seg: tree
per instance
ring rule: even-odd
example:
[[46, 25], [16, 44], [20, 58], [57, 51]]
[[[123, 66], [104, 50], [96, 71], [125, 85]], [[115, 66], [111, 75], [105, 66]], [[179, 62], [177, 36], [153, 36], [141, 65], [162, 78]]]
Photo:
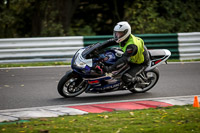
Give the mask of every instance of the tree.
[[[72, 35], [95, 35], [95, 34], [99, 35], [103, 35], [112, 34], [113, 30], [113, 26], [119, 21], [123, 19], [124, 13], [124, 3], [128, 0], [120, 0], [122, 1], [114, 0], [103, 0], [99, 1], [89, 0], [81, 0], [73, 17], [72, 22], [71, 29], [70, 27]], [[83, 30], [84, 32], [86, 28], [89, 29], [87, 33], [83, 33]]]
[[0, 10], [3, 12], [0, 12], [0, 28], [2, 29], [0, 32], [0, 37], [27, 37], [48, 36], [62, 36], [67, 35], [70, 25], [73, 14], [74, 13], [79, 2], [79, 0], [42, 0], [44, 1], [38, 0], [1, 0], [0, 3]]
[[[33, 25], [32, 23], [33, 28], [33, 36], [37, 35], [46, 36], [62, 36], [67, 35], [70, 25], [72, 17], [79, 2], [79, 0], [57, 0], [59, 1], [52, 0], [48, 0], [44, 1], [36, 0], [33, 4], [34, 10], [36, 11], [34, 14], [35, 19], [33, 19]], [[34, 31], [35, 29], [36, 31], [35, 33]], [[38, 21], [39, 18], [39, 23]]]
[[149, 33], [168, 33], [187, 32], [200, 31], [200, 22], [199, 24], [200, 18], [197, 16], [200, 16], [200, 12], [198, 11], [200, 8], [200, 1], [190, 0], [162, 0], [164, 1], [156, 0], [147, 1], [145, 0], [136, 0], [133, 3], [129, 2], [126, 3], [125, 8], [128, 10], [125, 14], [124, 18], [129, 21], [132, 26], [133, 31], [138, 34]]
[[0, 38], [15, 37], [19, 37], [62, 36], [73, 35], [71, 36], [84, 35], [111, 35], [113, 32], [113, 28], [117, 22], [125, 20], [131, 24], [133, 33], [135, 34], [154, 33], [166, 33], [191, 32], [200, 31], [200, 11], [199, 13], [200, 5], [200, 1], [198, 0], [125, 0], [102, 0], [98, 1], [92, 0], [44, 0], [0, 0]]
[[12, 26], [13, 22], [13, 18], [14, 19], [12, 15], [12, 12], [10, 12], [10, 0], [5, 0], [7, 1], [1, 0], [0, 3], [0, 13], [1, 11], [0, 16], [0, 24], [1, 22], [0, 29], [1, 29], [0, 34], [1, 35], [4, 37], [8, 37], [13, 33], [9, 33], [13, 31], [9, 30], [10, 26]]

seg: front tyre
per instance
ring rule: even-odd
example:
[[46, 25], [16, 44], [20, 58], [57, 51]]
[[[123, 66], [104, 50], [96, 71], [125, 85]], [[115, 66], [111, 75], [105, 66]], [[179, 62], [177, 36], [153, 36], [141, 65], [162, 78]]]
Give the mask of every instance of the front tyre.
[[157, 67], [152, 70], [145, 72], [147, 79], [147, 81], [142, 83], [137, 83], [132, 86], [129, 90], [134, 93], [142, 93], [147, 91], [154, 87], [157, 82], [159, 78], [159, 71]]
[[66, 98], [73, 97], [77, 96], [84, 92], [88, 85], [78, 74], [72, 71], [68, 71], [61, 79], [58, 84], [57, 89], [59, 94], [64, 97]]

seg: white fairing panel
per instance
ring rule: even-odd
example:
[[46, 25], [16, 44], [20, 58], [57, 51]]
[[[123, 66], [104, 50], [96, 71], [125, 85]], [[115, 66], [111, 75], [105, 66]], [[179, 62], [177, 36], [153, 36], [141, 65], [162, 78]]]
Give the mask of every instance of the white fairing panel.
[[170, 51], [166, 49], [161, 49], [163, 50], [149, 50], [151, 56], [156, 58], [152, 59], [153, 60], [150, 60], [148, 67], [144, 70], [147, 71], [151, 70], [160, 65], [164, 62], [168, 60], [167, 59], [171, 56], [171, 52]]
[[82, 57], [82, 52], [86, 49], [80, 49], [77, 54], [78, 54], [78, 55], [75, 61], [75, 64], [80, 67], [84, 68], [86, 64], [87, 65], [89, 65], [87, 66], [92, 67], [93, 64], [92, 59], [86, 59]]

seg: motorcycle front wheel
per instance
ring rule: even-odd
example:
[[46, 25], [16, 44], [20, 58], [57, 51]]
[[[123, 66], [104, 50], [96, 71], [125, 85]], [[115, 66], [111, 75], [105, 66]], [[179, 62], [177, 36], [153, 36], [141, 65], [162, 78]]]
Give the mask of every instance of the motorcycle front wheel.
[[143, 93], [153, 88], [157, 82], [159, 78], [159, 72], [158, 68], [153, 68], [155, 69], [145, 72], [146, 75], [148, 80], [144, 83], [137, 83], [132, 86], [129, 90], [134, 93]]
[[88, 85], [78, 74], [72, 71], [68, 71], [61, 79], [58, 84], [57, 89], [59, 94], [64, 97], [66, 98], [73, 97], [77, 96], [84, 92]]

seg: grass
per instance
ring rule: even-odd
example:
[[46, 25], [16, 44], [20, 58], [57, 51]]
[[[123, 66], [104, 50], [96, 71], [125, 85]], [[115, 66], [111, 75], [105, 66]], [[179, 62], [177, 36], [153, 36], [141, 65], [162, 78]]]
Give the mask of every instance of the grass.
[[69, 65], [72, 63], [66, 62], [36, 62], [34, 63], [23, 63], [17, 64], [19, 63], [9, 64], [0, 64], [0, 68], [13, 67], [23, 67], [38, 66], [54, 66], [65, 65]]
[[[0, 64], [0, 68], [15, 67], [23, 67], [38, 66], [54, 66], [65, 65], [69, 65], [72, 63], [68, 62], [37, 62], [35, 63], [23, 63], [17, 64], [19, 63], [9, 64]], [[169, 59], [168, 62], [183, 62], [177, 59]], [[200, 59], [196, 59], [198, 60], [185, 60], [186, 62], [199, 61], [200, 61]]]
[[17, 122], [9, 124], [3, 124], [5, 125], [0, 124], [0, 132], [5, 133], [15, 132], [19, 133], [28, 132], [39, 133], [37, 132], [62, 133], [72, 132], [75, 133], [83, 133], [87, 132], [92, 133], [98, 132], [99, 133], [150, 133], [172, 133], [176, 132], [179, 133], [196, 132], [200, 133], [200, 108], [195, 108], [190, 105], [185, 106], [177, 106], [164, 108], [150, 109], [140, 110], [118, 111], [104, 113], [98, 114], [93, 114], [74, 116], [64, 116], [56, 118], [48, 118], [32, 119], [28, 122], [21, 123]]
[[187, 60], [183, 60], [175, 59], [169, 59], [168, 62], [189, 62], [200, 61], [200, 59]]

